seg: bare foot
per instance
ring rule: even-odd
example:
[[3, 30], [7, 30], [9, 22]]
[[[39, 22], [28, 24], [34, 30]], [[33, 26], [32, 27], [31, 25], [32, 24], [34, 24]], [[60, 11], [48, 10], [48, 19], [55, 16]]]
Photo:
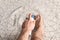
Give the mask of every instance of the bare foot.
[[23, 22], [22, 26], [22, 30], [20, 35], [18, 39], [19, 40], [28, 40], [28, 38], [31, 31], [32, 33], [33, 28], [34, 30], [35, 24], [35, 20], [32, 21], [31, 18], [31, 14], [29, 14], [29, 17]]
[[37, 15], [35, 18], [36, 21], [35, 26], [35, 27], [32, 33], [32, 37], [31, 40], [43, 40], [43, 20], [41, 15]]

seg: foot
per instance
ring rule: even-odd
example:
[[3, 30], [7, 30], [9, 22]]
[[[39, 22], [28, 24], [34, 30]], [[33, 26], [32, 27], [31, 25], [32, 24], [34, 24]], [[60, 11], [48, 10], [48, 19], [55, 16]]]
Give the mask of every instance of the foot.
[[31, 18], [31, 14], [29, 14], [29, 17], [23, 22], [22, 26], [22, 30], [20, 35], [18, 39], [19, 40], [28, 40], [30, 33], [30, 31], [31, 33], [35, 26], [35, 20], [32, 21]]
[[43, 20], [41, 15], [37, 15], [35, 18], [35, 19], [36, 20], [35, 27], [32, 33], [32, 40], [43, 40]]

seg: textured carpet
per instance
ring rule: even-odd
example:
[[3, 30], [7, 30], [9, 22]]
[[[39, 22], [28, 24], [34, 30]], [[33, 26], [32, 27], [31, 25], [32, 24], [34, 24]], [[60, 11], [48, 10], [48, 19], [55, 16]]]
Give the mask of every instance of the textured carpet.
[[26, 16], [26, 14], [30, 13], [35, 14], [39, 13], [43, 16], [44, 20], [44, 40], [60, 40], [60, 0], [0, 0], [0, 40], [16, 40], [18, 37], [20, 33], [21, 29], [22, 22], [23, 22]]

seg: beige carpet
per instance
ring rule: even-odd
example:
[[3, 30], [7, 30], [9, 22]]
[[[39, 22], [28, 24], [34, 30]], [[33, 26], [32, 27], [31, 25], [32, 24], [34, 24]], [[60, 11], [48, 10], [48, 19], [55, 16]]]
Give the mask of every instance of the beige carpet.
[[35, 14], [39, 13], [43, 16], [44, 20], [44, 40], [60, 40], [60, 0], [0, 0], [0, 40], [16, 40], [18, 37], [20, 33], [21, 29], [22, 22], [23, 22], [26, 16], [26, 14], [30, 13]]

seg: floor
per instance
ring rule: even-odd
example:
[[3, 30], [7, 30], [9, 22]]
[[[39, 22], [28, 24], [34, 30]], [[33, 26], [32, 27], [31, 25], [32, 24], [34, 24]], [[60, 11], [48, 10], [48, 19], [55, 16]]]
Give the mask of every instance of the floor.
[[27, 14], [30, 13], [34, 14], [34, 15], [38, 14], [38, 13], [42, 15], [44, 19], [44, 40], [60, 40], [60, 0], [0, 0], [0, 40], [17, 40], [17, 39], [19, 35], [21, 30], [21, 26], [23, 22], [26, 17]]

